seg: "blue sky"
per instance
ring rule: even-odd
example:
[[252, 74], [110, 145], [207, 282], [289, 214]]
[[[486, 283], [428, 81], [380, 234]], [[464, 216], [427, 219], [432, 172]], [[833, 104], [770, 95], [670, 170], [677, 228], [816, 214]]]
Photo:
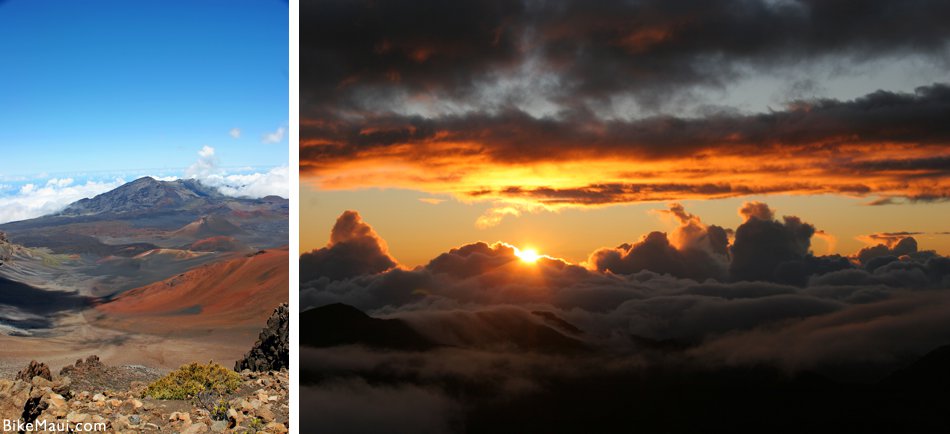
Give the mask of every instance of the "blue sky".
[[97, 194], [142, 176], [199, 178], [237, 196], [288, 195], [288, 4], [279, 0], [216, 0], [212, 1], [0, 0], [0, 211], [0, 222], [28, 218], [56, 211], [72, 201]]
[[[272, 166], [288, 165], [287, 135], [266, 144], [263, 136], [285, 129], [288, 117], [288, 3], [277, 0], [179, 1], [13, 0], [0, 3], [0, 54], [4, 58], [0, 74], [0, 176], [142, 169], [181, 170], [194, 163], [202, 146], [214, 147], [221, 167]], [[241, 131], [236, 139], [230, 133], [235, 127]]]

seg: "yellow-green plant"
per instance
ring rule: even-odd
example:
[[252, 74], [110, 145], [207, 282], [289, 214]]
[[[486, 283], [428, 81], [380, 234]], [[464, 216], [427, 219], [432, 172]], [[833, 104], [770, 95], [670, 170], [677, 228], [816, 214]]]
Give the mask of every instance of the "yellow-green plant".
[[185, 365], [150, 384], [145, 391], [143, 395], [159, 399], [190, 399], [205, 391], [212, 391], [219, 394], [231, 393], [240, 386], [241, 378], [237, 373], [210, 361], [207, 365], [196, 363]]
[[258, 433], [263, 431], [265, 425], [262, 419], [258, 417], [253, 417], [248, 424], [248, 427], [246, 433], [249, 434], [253, 434]]

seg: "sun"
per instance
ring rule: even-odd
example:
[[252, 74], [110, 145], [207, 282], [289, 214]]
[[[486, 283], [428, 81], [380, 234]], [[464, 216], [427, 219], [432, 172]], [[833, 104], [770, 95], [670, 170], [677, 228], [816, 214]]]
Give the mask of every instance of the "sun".
[[534, 263], [538, 261], [541, 257], [535, 249], [531, 248], [522, 249], [515, 249], [515, 255], [522, 261], [526, 263]]

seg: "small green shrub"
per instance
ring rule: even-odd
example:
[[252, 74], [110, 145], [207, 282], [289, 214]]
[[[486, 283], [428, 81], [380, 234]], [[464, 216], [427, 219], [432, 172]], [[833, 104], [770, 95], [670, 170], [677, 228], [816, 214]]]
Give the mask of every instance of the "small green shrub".
[[258, 417], [253, 417], [248, 424], [246, 434], [255, 434], [263, 431], [265, 425], [262, 419]]
[[149, 385], [144, 393], [145, 396], [161, 399], [190, 399], [197, 396], [200, 392], [210, 391], [220, 394], [231, 393], [240, 386], [241, 378], [237, 373], [213, 362], [206, 365], [195, 363], [185, 365]]

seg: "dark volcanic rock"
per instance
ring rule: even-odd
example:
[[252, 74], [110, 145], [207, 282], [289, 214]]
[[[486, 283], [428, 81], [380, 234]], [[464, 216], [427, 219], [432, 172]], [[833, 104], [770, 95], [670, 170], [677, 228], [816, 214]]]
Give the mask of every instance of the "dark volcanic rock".
[[16, 379], [30, 382], [32, 378], [38, 376], [50, 381], [52, 380], [52, 376], [48, 366], [44, 363], [40, 363], [32, 360], [29, 365], [22, 370], [17, 374]]
[[256, 343], [244, 358], [235, 363], [235, 370], [240, 371], [247, 369], [254, 371], [280, 370], [282, 368], [289, 368], [289, 305], [285, 303], [277, 307], [267, 322], [267, 326], [262, 330]]

